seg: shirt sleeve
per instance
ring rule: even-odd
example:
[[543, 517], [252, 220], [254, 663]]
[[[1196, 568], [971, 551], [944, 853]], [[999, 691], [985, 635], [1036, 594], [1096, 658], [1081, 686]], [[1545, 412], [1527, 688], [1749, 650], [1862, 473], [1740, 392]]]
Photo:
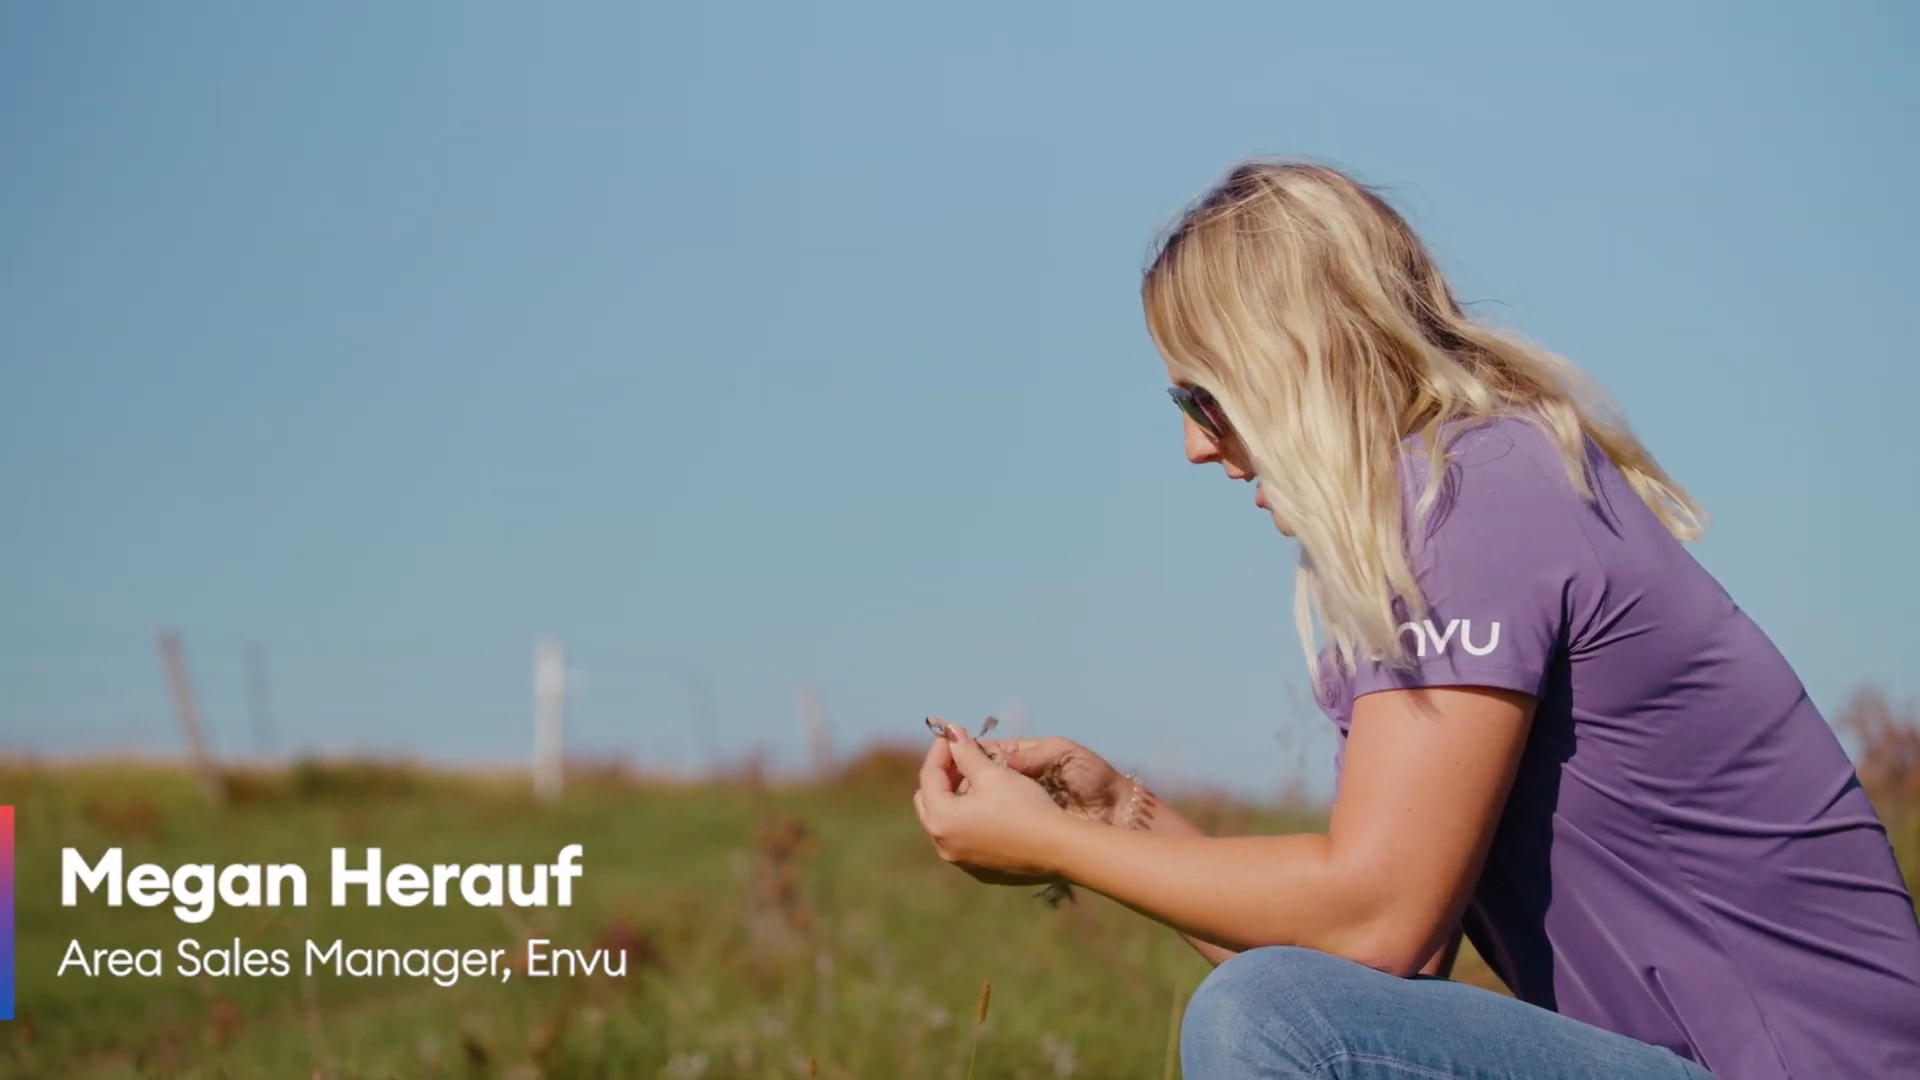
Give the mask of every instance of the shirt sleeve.
[[[1398, 668], [1383, 662], [1360, 662], [1352, 680], [1353, 697], [1388, 689], [1473, 686], [1510, 690], [1540, 697], [1564, 632], [1575, 572], [1591, 558], [1591, 550], [1568, 505], [1573, 491], [1517, 452], [1496, 459], [1451, 467], [1440, 498], [1422, 526], [1410, 529], [1409, 555], [1430, 611], [1418, 620], [1403, 610], [1399, 635], [1411, 666]], [[1411, 491], [1406, 512], [1412, 517]]]

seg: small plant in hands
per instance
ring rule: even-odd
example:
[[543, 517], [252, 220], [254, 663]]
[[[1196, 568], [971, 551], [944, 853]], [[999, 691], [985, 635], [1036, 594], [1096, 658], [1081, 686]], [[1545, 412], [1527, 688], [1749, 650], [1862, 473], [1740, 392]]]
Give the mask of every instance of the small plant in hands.
[[[1105, 824], [1147, 829], [1152, 811], [1143, 798], [1144, 789], [1136, 776], [1122, 774], [1097, 754], [1069, 740], [1054, 737], [1032, 740], [988, 740], [983, 738], [998, 725], [997, 716], [989, 716], [983, 721], [976, 744], [996, 763], [1031, 776], [1060, 808], [1076, 816]], [[1065, 882], [1052, 882], [1037, 895], [1053, 907], [1075, 900], [1072, 886]], [[949, 725], [931, 715], [924, 721], [937, 738], [950, 738]], [[963, 778], [956, 790], [963, 795], [971, 784]]]

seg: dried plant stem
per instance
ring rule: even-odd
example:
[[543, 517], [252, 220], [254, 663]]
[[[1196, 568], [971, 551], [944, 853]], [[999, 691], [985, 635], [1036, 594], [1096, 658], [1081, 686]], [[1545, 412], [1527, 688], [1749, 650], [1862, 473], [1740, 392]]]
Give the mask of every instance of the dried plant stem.
[[972, 1078], [982, 1029], [988, 1013], [991, 989], [991, 980], [983, 981], [981, 995], [978, 1002], [967, 1071], [968, 1080]]

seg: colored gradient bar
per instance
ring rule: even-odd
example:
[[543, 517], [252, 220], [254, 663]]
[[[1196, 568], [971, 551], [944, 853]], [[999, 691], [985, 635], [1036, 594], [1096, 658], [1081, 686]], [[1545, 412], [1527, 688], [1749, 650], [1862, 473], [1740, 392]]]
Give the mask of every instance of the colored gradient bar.
[[14, 847], [14, 807], [0, 805], [0, 1021], [13, 1020], [15, 1007], [14, 964], [15, 945], [14, 904], [15, 872]]

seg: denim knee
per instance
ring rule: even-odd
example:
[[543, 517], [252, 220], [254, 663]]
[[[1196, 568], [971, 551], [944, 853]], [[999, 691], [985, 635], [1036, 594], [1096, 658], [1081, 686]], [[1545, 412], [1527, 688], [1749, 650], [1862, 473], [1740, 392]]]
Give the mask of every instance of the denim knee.
[[1352, 961], [1305, 948], [1271, 947], [1247, 951], [1222, 963], [1196, 990], [1182, 1023], [1180, 1053], [1188, 1080], [1322, 1080], [1335, 1075], [1401, 1076], [1658, 1077], [1706, 1075], [1672, 1053], [1498, 994], [1443, 980], [1399, 978]]
[[1315, 1066], [1332, 1056], [1336, 1048], [1315, 1004], [1346, 973], [1347, 962], [1312, 949], [1276, 946], [1246, 951], [1223, 962], [1203, 981], [1188, 1004], [1182, 1021], [1180, 1051], [1184, 1075], [1193, 1080], [1232, 1077], [1286, 1078], [1311, 1076]]

